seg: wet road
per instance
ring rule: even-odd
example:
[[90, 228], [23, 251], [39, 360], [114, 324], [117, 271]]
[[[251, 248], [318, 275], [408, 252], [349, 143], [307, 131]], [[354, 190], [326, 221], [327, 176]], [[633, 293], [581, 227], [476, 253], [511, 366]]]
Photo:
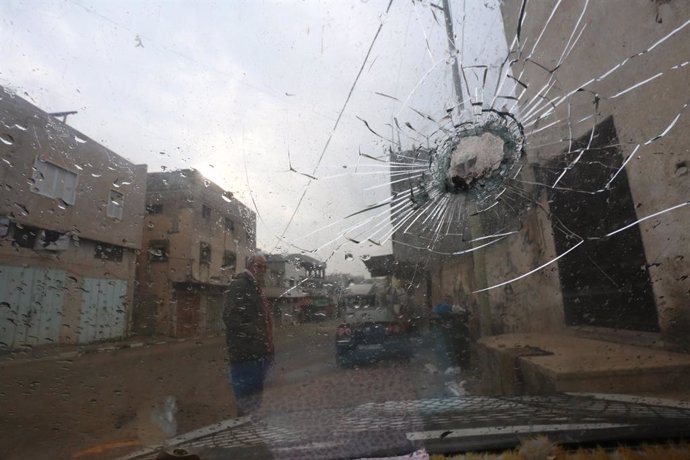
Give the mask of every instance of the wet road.
[[[113, 458], [140, 447], [157, 443], [165, 439], [165, 424], [156, 421], [167, 396], [175, 396], [177, 410], [174, 424], [178, 434], [235, 416], [232, 396], [227, 383], [224, 340], [217, 337], [144, 346], [128, 349], [87, 354], [75, 357], [12, 360], [7, 357], [0, 358], [0, 433], [0, 459], [51, 458]], [[286, 327], [276, 330], [276, 364], [269, 375], [260, 413], [267, 414], [306, 409], [345, 407], [371, 402], [414, 399], [447, 394], [443, 376], [433, 372], [433, 351], [421, 338], [414, 339], [416, 352], [410, 362], [384, 361], [369, 365], [343, 369], [335, 365], [334, 342], [335, 321]]]
[[413, 338], [415, 353], [409, 363], [398, 360], [385, 360], [344, 368], [336, 365], [334, 351], [334, 337], [335, 323], [325, 323], [310, 330], [308, 334], [289, 334], [283, 338], [285, 344], [278, 353], [276, 365], [269, 376], [262, 411], [267, 412], [352, 406], [368, 402], [379, 402], [441, 396], [445, 390], [443, 378], [431, 372], [434, 361], [433, 352], [421, 338]]

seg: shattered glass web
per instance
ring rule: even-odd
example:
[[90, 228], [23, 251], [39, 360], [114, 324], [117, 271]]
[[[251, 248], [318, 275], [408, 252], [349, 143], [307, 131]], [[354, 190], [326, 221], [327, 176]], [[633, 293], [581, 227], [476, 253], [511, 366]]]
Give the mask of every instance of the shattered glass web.
[[[690, 26], [690, 18], [664, 36], [613, 64], [605, 71], [570, 87], [562, 87], [560, 75], [563, 66], [588, 34], [587, 12], [591, 1], [579, 1], [580, 15], [568, 16], [568, 30], [557, 61], [543, 64], [536, 59], [544, 36], [562, 9], [562, 0], [556, 1], [536, 36], [525, 37], [521, 34], [530, 18], [530, 1], [521, 1], [517, 25], [505, 24], [506, 29], [515, 31], [500, 65], [464, 65], [461, 51], [451, 56], [448, 50], [433, 50], [428, 46], [431, 34], [444, 34], [442, 11], [434, 2], [420, 1], [388, 5], [323, 149], [311, 174], [294, 170], [288, 154], [291, 172], [309, 179], [282, 233], [276, 236], [274, 250], [297, 250], [320, 255], [327, 262], [348, 244], [383, 246], [392, 239], [416, 253], [421, 266], [438, 256], [463, 256], [521, 234], [524, 211], [532, 210], [544, 214], [557, 231], [563, 232], [572, 245], [545, 263], [515, 277], [474, 291], [479, 292], [503, 286], [529, 276], [554, 263], [590, 239], [611, 237], [640, 223], [689, 205], [687, 200], [643, 216], [605, 234], [577, 234], [563, 225], [539, 202], [538, 195], [546, 189], [596, 195], [608, 191], [635, 156], [648, 153], [649, 147], [667, 135], [686, 114], [687, 100], [676, 114], [661, 123], [655, 136], [615, 145], [624, 156], [620, 164], [602, 164], [605, 178], [592, 189], [569, 187], [568, 175], [578, 163], [583, 162], [597, 134], [596, 127], [602, 120], [599, 113], [602, 106], [619, 98], [635, 97], [635, 92], [646, 85], [658, 84], [666, 73], [687, 71], [688, 61], [678, 62], [666, 69], [649, 69], [649, 74], [610, 94], [596, 92], [597, 83], [619, 78], [634, 60], [644, 59], [649, 54], [663, 52], [664, 43]], [[375, 96], [395, 102], [397, 109], [389, 121], [367, 120], [352, 113], [374, 137], [378, 150], [361, 151], [353, 162], [355, 171], [342, 174], [358, 177], [387, 174], [388, 180], [363, 190], [391, 189], [390, 195], [348, 215], [339, 216], [332, 222], [296, 239], [289, 240], [285, 237], [315, 181], [326, 182], [338, 176], [318, 175], [322, 161], [327, 160], [330, 142], [367, 67], [375, 57], [377, 39], [385, 32], [386, 17], [392, 8], [411, 8], [410, 14], [434, 16], [432, 29], [420, 28], [420, 40], [426, 40], [428, 54], [433, 63], [414, 87], [395, 95], [376, 92]], [[482, 194], [452, 194], [439, 187], [434, 168], [454, 140], [469, 130], [479, 130], [492, 120], [504, 123], [514, 138], [524, 142], [516, 159], [502, 174], [491, 176]], [[444, 103], [425, 107], [414, 96], [426, 86], [445, 92]], [[556, 168], [553, 162], [531, 157], [530, 150], [549, 148], [562, 165]], [[463, 96], [457, 97], [452, 91], [451, 70], [458, 59]], [[577, 146], [573, 131], [584, 125], [589, 127], [590, 137], [584, 146]], [[574, 113], [583, 97], [588, 98], [589, 114]], [[541, 81], [534, 77], [529, 85], [522, 80], [527, 71], [541, 73]], [[465, 2], [456, 2], [451, 9], [465, 18]], [[317, 246], [310, 246], [316, 235], [330, 235]], [[524, 173], [524, 166], [529, 163], [536, 171], [536, 178]], [[457, 50], [462, 50], [464, 26], [456, 39]], [[564, 128], [569, 135], [561, 137]]]

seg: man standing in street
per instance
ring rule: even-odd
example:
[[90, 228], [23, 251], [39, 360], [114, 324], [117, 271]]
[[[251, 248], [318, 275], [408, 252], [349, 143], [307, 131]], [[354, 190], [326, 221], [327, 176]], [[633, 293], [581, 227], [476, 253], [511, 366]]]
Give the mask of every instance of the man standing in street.
[[248, 258], [246, 270], [236, 275], [230, 285], [225, 297], [223, 317], [226, 328], [226, 341], [228, 349], [230, 365], [229, 377], [238, 407], [238, 415], [246, 415], [257, 410], [261, 403], [264, 381], [268, 370], [274, 359], [273, 328], [270, 306], [262, 290], [267, 264], [266, 259], [260, 255], [255, 255]]

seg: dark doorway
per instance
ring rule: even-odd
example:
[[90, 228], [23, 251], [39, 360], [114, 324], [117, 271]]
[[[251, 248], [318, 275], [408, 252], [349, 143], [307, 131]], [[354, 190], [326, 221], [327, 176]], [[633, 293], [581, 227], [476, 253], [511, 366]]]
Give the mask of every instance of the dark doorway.
[[137, 303], [133, 313], [133, 333], [137, 335], [148, 336], [153, 336], [156, 332], [156, 324], [157, 310], [160, 300], [155, 296], [141, 296]]
[[551, 165], [545, 179], [551, 185], [557, 175], [581, 153], [579, 161], [562, 178], [557, 187], [568, 190], [548, 189], [556, 249], [561, 255], [579, 240], [569, 235], [568, 230], [585, 239], [584, 243], [558, 262], [567, 325], [584, 325], [643, 331], [659, 331], [657, 313], [640, 231], [638, 225], [609, 238], [602, 238], [608, 233], [629, 224], [637, 219], [626, 172], [622, 170], [608, 191], [589, 193], [603, 188], [611, 174], [620, 167], [623, 161], [613, 119], [609, 117], [596, 126], [590, 146], [582, 153], [580, 149], [586, 148], [590, 140], [591, 132], [576, 141], [571, 150]]
[[200, 292], [195, 286], [191, 285], [179, 284], [174, 291], [174, 295], [177, 302], [176, 337], [193, 337], [199, 335], [200, 311]]

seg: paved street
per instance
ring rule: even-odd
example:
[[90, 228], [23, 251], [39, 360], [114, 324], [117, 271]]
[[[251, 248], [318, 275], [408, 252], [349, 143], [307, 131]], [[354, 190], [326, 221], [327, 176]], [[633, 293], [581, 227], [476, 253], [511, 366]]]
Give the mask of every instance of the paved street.
[[[160, 423], [153, 422], [168, 396], [174, 396], [177, 404], [176, 422], [178, 434], [235, 416], [233, 399], [227, 383], [224, 341], [218, 337], [161, 344], [147, 344], [141, 347], [87, 354], [71, 358], [52, 358], [12, 360], [4, 356], [0, 361], [1, 380], [0, 385], [0, 450], [2, 459], [51, 458], [113, 458], [140, 447], [156, 443], [166, 438]], [[380, 402], [441, 395], [444, 391], [443, 378], [432, 373], [433, 354], [418, 341], [418, 352], [410, 363], [382, 362], [368, 366], [342, 369], [335, 365], [333, 343], [334, 321], [281, 328], [276, 333], [277, 357], [275, 366], [268, 379], [261, 413], [273, 414], [288, 410], [345, 407], [370, 402]]]

